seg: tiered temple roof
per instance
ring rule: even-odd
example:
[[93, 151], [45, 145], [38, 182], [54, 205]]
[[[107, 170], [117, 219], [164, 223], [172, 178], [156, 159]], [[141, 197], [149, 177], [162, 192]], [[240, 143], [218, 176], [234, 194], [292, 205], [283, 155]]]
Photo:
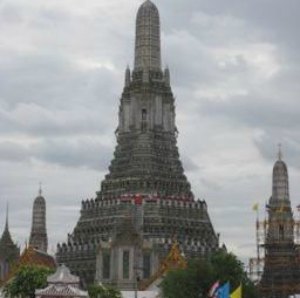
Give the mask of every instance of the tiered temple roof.
[[6, 221], [5, 229], [4, 230], [0, 240], [0, 259], [10, 259], [10, 256], [14, 258], [16, 256], [14, 255], [19, 255], [19, 247], [13, 242], [9, 229], [8, 225], [8, 221]]
[[8, 281], [16, 274], [20, 267], [25, 266], [41, 266], [46, 267], [51, 269], [55, 269], [56, 267], [56, 263], [54, 257], [42, 251], [40, 251], [30, 246], [24, 249], [19, 259], [15, 262], [6, 275], [2, 282], [5, 284]]
[[20, 249], [13, 241], [9, 230], [8, 217], [8, 208], [7, 206], [6, 220], [5, 227], [4, 231], [0, 240], [0, 281], [5, 279], [6, 276], [12, 267], [18, 260], [20, 256]]
[[23, 253], [22, 253], [19, 261], [19, 265], [31, 265], [44, 266], [50, 268], [56, 268], [56, 263], [54, 257], [42, 251], [38, 250], [31, 246], [28, 246], [28, 247], [24, 249]]
[[69, 269], [64, 265], [60, 265], [55, 273], [47, 278], [48, 286], [44, 289], [36, 290], [35, 294], [37, 298], [45, 297], [70, 297], [74, 298], [79, 297], [88, 297], [88, 293], [79, 289], [79, 278], [71, 274]]

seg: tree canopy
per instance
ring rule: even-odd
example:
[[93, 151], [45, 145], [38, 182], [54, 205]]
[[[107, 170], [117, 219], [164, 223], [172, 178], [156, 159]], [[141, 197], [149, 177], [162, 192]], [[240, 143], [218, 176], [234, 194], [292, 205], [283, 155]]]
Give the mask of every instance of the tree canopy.
[[6, 297], [30, 297], [35, 298], [35, 290], [38, 289], [45, 288], [47, 285], [47, 279], [48, 275], [52, 274], [53, 270], [46, 267], [40, 266], [35, 266], [31, 265], [31, 266], [25, 265], [27, 266], [21, 266], [15, 275], [4, 287], [4, 293]]
[[232, 291], [242, 283], [243, 295], [244, 298], [257, 298], [258, 296], [254, 285], [249, 279], [244, 271], [242, 262], [238, 260], [234, 254], [226, 252], [222, 250], [215, 253], [208, 259], [199, 259], [190, 261], [186, 269], [180, 269], [168, 272], [162, 283], [162, 287], [163, 297], [168, 298], [184, 298], [188, 297], [191, 298], [208, 297], [208, 293], [210, 288], [214, 282], [219, 281], [222, 283], [229, 282]]
[[93, 285], [88, 288], [88, 293], [90, 298], [122, 298], [122, 296], [119, 290], [111, 287], [107, 287], [100, 284], [101, 285]]

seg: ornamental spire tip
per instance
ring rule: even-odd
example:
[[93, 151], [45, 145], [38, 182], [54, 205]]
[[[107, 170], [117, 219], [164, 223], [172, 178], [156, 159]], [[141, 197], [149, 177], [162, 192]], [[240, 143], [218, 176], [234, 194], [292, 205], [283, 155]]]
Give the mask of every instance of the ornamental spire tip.
[[283, 156], [282, 151], [282, 145], [280, 142], [278, 145], [278, 160], [280, 160], [281, 161]]
[[6, 212], [6, 218], [5, 229], [8, 230], [9, 229], [8, 218], [9, 208], [9, 204], [7, 201]]
[[42, 184], [43, 183], [39, 182], [39, 191], [38, 192], [39, 196], [42, 196]]

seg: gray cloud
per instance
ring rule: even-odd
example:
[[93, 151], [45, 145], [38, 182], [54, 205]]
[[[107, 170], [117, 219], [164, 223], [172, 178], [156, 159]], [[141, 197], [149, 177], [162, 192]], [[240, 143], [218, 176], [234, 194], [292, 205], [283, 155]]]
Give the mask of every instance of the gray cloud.
[[101, 171], [107, 169], [109, 161], [113, 148], [103, 144], [97, 139], [90, 137], [81, 137], [83, 138], [70, 140], [58, 139], [45, 139], [26, 146], [16, 142], [0, 142], [0, 160], [14, 162], [38, 160], [46, 163], [69, 167], [85, 167]]
[[[206, 199], [215, 228], [222, 233], [222, 238], [230, 248], [243, 257], [253, 254], [249, 237], [253, 232], [251, 206], [256, 200], [263, 204], [270, 194], [272, 164], [275, 160], [277, 143], [282, 141], [286, 160], [290, 166], [291, 192], [297, 198], [300, 192], [297, 182], [300, 178], [299, 161], [300, 140], [299, 129], [299, 53], [300, 37], [298, 33], [300, 6], [299, 0], [279, 1], [254, 0], [245, 2], [236, 0], [216, 1], [156, 0], [161, 13], [162, 28], [163, 61], [170, 66], [173, 90], [176, 97], [179, 150], [195, 195]], [[48, 221], [50, 240], [54, 248], [57, 241], [62, 241], [73, 228], [78, 217], [81, 199], [94, 196], [111, 158], [115, 141], [113, 133], [117, 125], [117, 113], [123, 82], [123, 75], [126, 64], [132, 65], [133, 56], [135, 12], [142, 0], [137, 0], [129, 6], [126, 0], [81, 1], [77, 0], [47, 1], [42, 6], [39, 1], [3, 0], [0, 5], [0, 218], [3, 218], [6, 200], [11, 202], [11, 224], [14, 237], [23, 244], [30, 228], [31, 206], [39, 181], [43, 180], [48, 206]], [[243, 217], [243, 227], [236, 228], [240, 223], [239, 217]], [[67, 218], [67, 224], [62, 225], [61, 218]]]
[[113, 148], [111, 147], [104, 146], [97, 141], [92, 139], [83, 138], [79, 140], [73, 141], [45, 141], [45, 142], [33, 145], [32, 151], [37, 153], [34, 157], [46, 162], [60, 165], [73, 167], [84, 166], [97, 170], [106, 170], [108, 166], [108, 162]]
[[189, 156], [183, 155], [181, 159], [185, 170], [187, 172], [191, 172], [195, 171], [199, 169], [199, 167]]
[[6, 161], [16, 162], [21, 161], [27, 161], [30, 155], [28, 148], [24, 147], [26, 146], [21, 146], [12, 142], [5, 142], [1, 143], [0, 144], [0, 159]]
[[[113, 128], [107, 126], [107, 122], [105, 122], [107, 113], [100, 117], [98, 113], [101, 109], [89, 110], [86, 106], [74, 106], [69, 109], [71, 110], [53, 109], [40, 106], [34, 103], [21, 103], [12, 109], [0, 109], [1, 121], [0, 119], [1, 126], [0, 131], [4, 137], [4, 135], [14, 135], [22, 133], [33, 136], [56, 136], [88, 134], [91, 135], [98, 135]], [[105, 108], [102, 109], [105, 112]]]

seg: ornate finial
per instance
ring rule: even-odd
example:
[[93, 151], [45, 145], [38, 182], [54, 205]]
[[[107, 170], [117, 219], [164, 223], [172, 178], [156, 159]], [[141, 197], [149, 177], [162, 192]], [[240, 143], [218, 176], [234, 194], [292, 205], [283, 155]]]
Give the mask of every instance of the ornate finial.
[[39, 182], [39, 193], [38, 191], [40, 197], [42, 194], [42, 184], [43, 183]]
[[280, 160], [281, 162], [283, 154], [282, 153], [282, 145], [280, 142], [278, 145], [278, 160]]
[[9, 204], [7, 201], [6, 212], [6, 220], [5, 229], [8, 230], [8, 218], [9, 208]]
[[129, 87], [130, 85], [131, 79], [131, 75], [129, 66], [128, 64], [125, 72], [125, 87]]

